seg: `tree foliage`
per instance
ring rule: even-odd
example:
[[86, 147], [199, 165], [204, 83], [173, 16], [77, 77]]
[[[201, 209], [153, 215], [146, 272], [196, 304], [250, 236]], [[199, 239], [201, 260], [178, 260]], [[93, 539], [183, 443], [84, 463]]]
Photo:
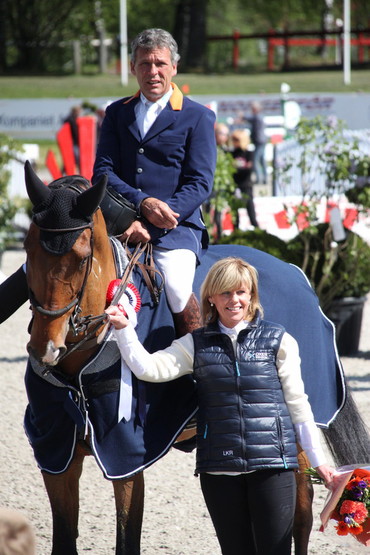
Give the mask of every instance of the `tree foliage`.
[[52, 6], [45, 0], [3, 0], [3, 4], [7, 23], [5, 28], [7, 49], [7, 55], [6, 66], [10, 65], [15, 68], [33, 70], [47, 70], [46, 61], [52, 47], [55, 53], [59, 44], [65, 37], [68, 28], [65, 24], [69, 14], [73, 12], [74, 0], [55, 0]]
[[[146, 0], [127, 0], [127, 26], [129, 43], [143, 28], [160, 27], [169, 30], [178, 41], [182, 58], [180, 70], [224, 69], [231, 66], [231, 41], [208, 42], [207, 37], [213, 35], [231, 36], [236, 28], [243, 34], [266, 33], [271, 29], [282, 30], [321, 29], [327, 0], [213, 0], [157, 0], [153, 3]], [[23, 72], [63, 72], [72, 70], [73, 40], [81, 40], [84, 61], [97, 63], [97, 48], [92, 45], [91, 40], [98, 38], [102, 26], [113, 42], [112, 52], [117, 53], [120, 18], [120, 4], [119, 0], [7, 0], [0, 0], [0, 71], [8, 72], [17, 70]], [[367, 0], [352, 1], [352, 27], [366, 27], [370, 26]], [[241, 54], [249, 63], [257, 57], [265, 47], [262, 42], [240, 41]], [[331, 10], [332, 21], [343, 17], [343, 1], [336, 0]]]

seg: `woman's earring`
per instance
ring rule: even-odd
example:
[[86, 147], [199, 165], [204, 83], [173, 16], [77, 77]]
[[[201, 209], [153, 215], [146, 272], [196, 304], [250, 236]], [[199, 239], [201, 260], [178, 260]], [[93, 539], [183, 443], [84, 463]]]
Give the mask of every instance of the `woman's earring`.
[[213, 307], [215, 305], [211, 302], [210, 301], [210, 306]]

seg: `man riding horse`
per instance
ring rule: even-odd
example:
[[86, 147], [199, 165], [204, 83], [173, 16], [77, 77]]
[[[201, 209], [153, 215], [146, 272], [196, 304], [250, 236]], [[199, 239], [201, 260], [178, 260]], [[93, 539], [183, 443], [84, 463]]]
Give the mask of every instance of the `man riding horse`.
[[200, 314], [198, 302], [192, 291], [195, 270], [208, 243], [208, 235], [202, 216], [200, 207], [211, 195], [216, 158], [216, 149], [214, 132], [215, 118], [213, 111], [185, 97], [171, 79], [176, 75], [179, 56], [176, 43], [169, 33], [161, 29], [148, 29], [139, 34], [132, 43], [131, 60], [131, 71], [137, 79], [140, 89], [134, 96], [119, 100], [108, 107], [102, 126], [94, 168], [93, 184], [104, 175], [108, 175], [108, 184], [134, 205], [140, 215], [121, 236], [121, 240], [127, 240], [132, 244], [152, 242], [155, 264], [165, 277], [165, 291], [174, 319], [178, 334], [182, 335], [200, 325]]

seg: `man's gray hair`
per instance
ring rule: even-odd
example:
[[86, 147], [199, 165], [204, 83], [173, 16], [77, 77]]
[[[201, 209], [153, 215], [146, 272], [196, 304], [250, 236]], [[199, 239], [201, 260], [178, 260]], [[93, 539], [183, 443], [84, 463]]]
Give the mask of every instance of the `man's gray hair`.
[[155, 49], [169, 48], [172, 63], [177, 64], [180, 58], [178, 51], [178, 45], [170, 33], [162, 29], [156, 28], [151, 29], [147, 29], [138, 34], [132, 42], [131, 45], [131, 62], [135, 64], [137, 49], [141, 48], [148, 51]]

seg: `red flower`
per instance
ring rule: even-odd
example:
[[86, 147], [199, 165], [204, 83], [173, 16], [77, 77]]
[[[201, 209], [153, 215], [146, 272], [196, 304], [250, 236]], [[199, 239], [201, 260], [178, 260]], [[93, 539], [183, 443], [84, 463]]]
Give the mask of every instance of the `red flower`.
[[355, 469], [353, 473], [353, 477], [359, 477], [363, 479], [368, 478], [370, 478], [370, 472], [364, 469], [358, 468], [356, 469]]
[[348, 500], [345, 500], [342, 504], [340, 508], [340, 514], [344, 514], [351, 515], [355, 522], [360, 523], [364, 522], [368, 516], [368, 512], [365, 505], [360, 502]]
[[358, 535], [362, 533], [363, 532], [363, 528], [360, 524], [359, 526], [349, 527], [349, 532], [354, 535]]
[[342, 521], [339, 521], [337, 526], [335, 526], [336, 531], [337, 529], [337, 534], [341, 536], [344, 536], [348, 534], [349, 533], [349, 529], [347, 525]]

